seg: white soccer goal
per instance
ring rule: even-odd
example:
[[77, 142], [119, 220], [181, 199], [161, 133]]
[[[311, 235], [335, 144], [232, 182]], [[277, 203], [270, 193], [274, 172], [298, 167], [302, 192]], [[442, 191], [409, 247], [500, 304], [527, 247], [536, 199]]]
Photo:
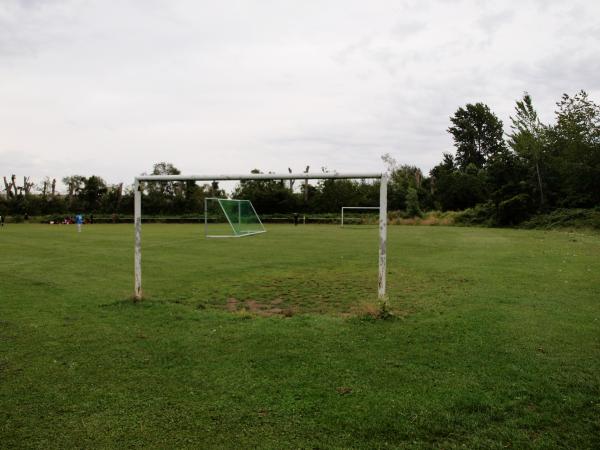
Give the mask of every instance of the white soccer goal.
[[284, 174], [253, 174], [231, 175], [144, 175], [134, 178], [134, 218], [135, 234], [134, 257], [134, 292], [133, 299], [137, 301], [143, 299], [142, 282], [142, 224], [141, 220], [142, 212], [142, 188], [141, 183], [146, 182], [175, 181], [202, 181], [273, 180], [349, 179], [373, 179], [380, 180], [379, 234], [378, 281], [378, 296], [381, 300], [386, 301], [386, 270], [387, 226], [387, 188], [388, 178], [387, 174], [377, 173], [288, 173]]
[[[341, 207], [341, 227], [344, 227], [346, 225], [350, 225], [363, 224], [365, 217], [368, 218], [368, 216], [365, 216], [365, 213], [371, 213], [374, 211], [379, 211], [380, 207]], [[360, 212], [362, 213], [360, 217], [352, 216], [349, 214], [353, 212]]]
[[253, 205], [249, 200], [237, 199], [211, 198], [205, 198], [204, 209], [205, 236], [208, 238], [222, 238], [250, 236], [266, 232], [266, 231]]

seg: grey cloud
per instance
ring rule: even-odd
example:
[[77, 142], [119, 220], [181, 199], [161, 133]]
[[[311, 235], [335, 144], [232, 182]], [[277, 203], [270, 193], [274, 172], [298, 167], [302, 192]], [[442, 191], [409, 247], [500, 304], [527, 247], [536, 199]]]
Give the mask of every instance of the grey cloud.
[[514, 20], [515, 14], [514, 10], [507, 9], [500, 11], [494, 12], [483, 15], [478, 21], [479, 24], [483, 30], [491, 34], [495, 33], [500, 28], [509, 24]]
[[574, 52], [559, 52], [528, 64], [514, 64], [511, 68], [512, 76], [516, 79], [523, 80], [524, 84], [528, 84], [551, 95], [555, 96], [557, 100], [562, 93], [573, 93], [583, 89], [593, 93], [600, 93], [600, 79], [598, 75], [600, 71], [600, 59], [594, 55], [579, 55]]
[[344, 64], [351, 58], [370, 46], [374, 38], [373, 34], [368, 36], [364, 36], [357, 40], [345, 46], [340, 50], [333, 53], [332, 58], [335, 61], [339, 63]]
[[419, 21], [405, 22], [403, 21], [394, 26], [391, 32], [392, 37], [399, 40], [404, 40], [410, 37], [414, 36], [423, 31], [427, 29], [427, 22], [423, 21]]

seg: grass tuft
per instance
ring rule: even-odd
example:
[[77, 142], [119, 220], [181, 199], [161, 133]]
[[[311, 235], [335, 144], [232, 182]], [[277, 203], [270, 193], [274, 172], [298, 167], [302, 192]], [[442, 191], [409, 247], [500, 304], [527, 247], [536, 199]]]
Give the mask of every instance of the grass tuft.
[[360, 304], [355, 310], [355, 316], [361, 319], [366, 320], [392, 320], [397, 317], [390, 311], [389, 306], [388, 300], [369, 301], [366, 301]]

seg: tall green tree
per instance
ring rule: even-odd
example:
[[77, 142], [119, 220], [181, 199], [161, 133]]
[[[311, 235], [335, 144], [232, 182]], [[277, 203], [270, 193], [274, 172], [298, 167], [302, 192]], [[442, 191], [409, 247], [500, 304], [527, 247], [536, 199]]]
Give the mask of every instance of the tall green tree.
[[101, 177], [92, 175], [84, 180], [84, 185], [80, 192], [79, 197], [83, 206], [87, 212], [97, 212], [101, 203], [103, 197], [107, 192], [107, 186], [105, 181]]
[[379, 184], [369, 183], [362, 181], [339, 179], [328, 179], [320, 181], [317, 187], [317, 193], [311, 199], [312, 211], [325, 213], [330, 212], [339, 212], [342, 206], [377, 206], [379, 203], [378, 196]]
[[491, 220], [499, 225], [506, 225], [518, 223], [526, 219], [531, 213], [532, 205], [530, 191], [530, 184], [526, 183], [527, 175], [527, 168], [522, 158], [520, 158], [512, 151], [506, 149], [488, 160], [485, 171], [486, 191], [488, 200], [494, 207], [494, 215]]
[[550, 144], [553, 149], [553, 164], [560, 180], [560, 202], [561, 206], [587, 207], [600, 205], [600, 106], [593, 102], [585, 91], [581, 91], [572, 97], [565, 93], [557, 104], [556, 119], [556, 124], [549, 129]]
[[472, 207], [487, 200], [486, 182], [485, 173], [482, 169], [478, 169], [474, 164], [469, 164], [463, 171], [458, 167], [453, 155], [444, 152], [443, 161], [430, 171], [431, 181], [431, 188], [435, 206], [445, 211], [450, 210], [460, 210]]
[[471, 164], [478, 168], [482, 168], [489, 158], [502, 151], [505, 147], [503, 136], [503, 123], [490, 109], [487, 105], [480, 103], [468, 104], [464, 107], [460, 107], [450, 119], [452, 124], [447, 130], [452, 135], [456, 149], [456, 163], [461, 170], [465, 170]]
[[544, 206], [545, 201], [544, 192], [543, 170], [542, 167], [545, 162], [546, 157], [545, 153], [547, 146], [545, 142], [546, 136], [546, 128], [540, 121], [537, 113], [533, 106], [531, 96], [526, 92], [521, 100], [516, 101], [515, 112], [515, 116], [511, 116], [511, 127], [512, 131], [509, 136], [508, 143], [515, 153], [525, 160], [530, 166], [535, 174], [540, 206]]
[[[149, 187], [150, 190], [154, 190], [160, 192], [160, 194], [165, 196], [172, 197], [180, 190], [180, 182], [169, 181], [165, 182], [152, 183]], [[177, 175], [181, 174], [180, 170], [175, 167], [172, 163], [166, 162], [160, 162], [153, 165], [153, 169], [150, 175]]]
[[407, 188], [406, 203], [406, 211], [408, 215], [414, 217], [418, 217], [422, 216], [421, 206], [420, 208], [418, 193], [416, 189], [412, 187]]
[[[174, 181], [161, 181], [157, 182], [145, 182], [145, 190], [147, 193], [147, 197], [144, 201], [144, 209], [148, 212], [159, 214], [169, 214], [180, 213], [183, 195], [182, 192], [182, 183]], [[160, 162], [153, 165], [151, 175], [178, 175], [182, 172], [178, 169], [172, 163], [166, 162]]]
[[[295, 196], [283, 180], [242, 180], [234, 191], [233, 196], [234, 198], [250, 200], [255, 208], [260, 214], [281, 213], [294, 211], [297, 207], [297, 196]], [[257, 169], [253, 169], [250, 173], [257, 174], [263, 173]]]
[[417, 198], [422, 199], [427, 199], [430, 195], [430, 191], [424, 188], [424, 182], [425, 178], [420, 168], [412, 165], [400, 164], [388, 153], [385, 153], [381, 158], [386, 165], [389, 176], [388, 195], [388, 204], [391, 209], [404, 210], [408, 210], [408, 199], [409, 189], [415, 190]]
[[68, 198], [72, 196], [77, 195], [84, 185], [86, 177], [79, 175], [74, 175], [70, 176], [62, 177], [62, 181], [65, 186], [67, 186], [67, 192]]

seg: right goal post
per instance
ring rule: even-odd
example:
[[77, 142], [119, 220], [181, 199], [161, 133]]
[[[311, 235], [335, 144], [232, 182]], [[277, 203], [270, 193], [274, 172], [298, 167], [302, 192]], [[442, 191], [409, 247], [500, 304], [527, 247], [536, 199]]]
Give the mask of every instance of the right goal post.
[[378, 296], [381, 301], [387, 302], [386, 291], [387, 232], [387, 193], [388, 175], [384, 173], [296, 173], [274, 174], [263, 174], [207, 175], [142, 175], [134, 178], [134, 225], [135, 229], [134, 252], [134, 288], [133, 301], [143, 300], [142, 279], [142, 183], [146, 182], [169, 181], [230, 181], [253, 180], [307, 180], [330, 179], [371, 179], [380, 180], [379, 232], [378, 273]]

